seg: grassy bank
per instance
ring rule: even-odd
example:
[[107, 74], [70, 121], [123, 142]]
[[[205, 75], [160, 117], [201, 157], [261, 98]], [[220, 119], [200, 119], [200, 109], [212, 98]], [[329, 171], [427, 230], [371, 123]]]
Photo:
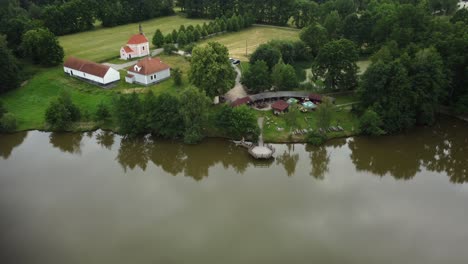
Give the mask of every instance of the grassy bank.
[[[290, 127], [286, 122], [283, 116], [276, 116], [271, 111], [263, 112], [258, 111], [256, 115], [265, 117], [264, 130], [264, 137], [265, 141], [278, 143], [293, 142], [305, 142], [305, 135], [295, 135], [291, 132], [297, 129], [313, 129], [314, 131], [318, 130], [317, 119], [317, 113], [315, 112], [300, 113], [297, 122], [298, 125], [294, 127]], [[327, 137], [331, 139], [332, 138], [342, 137], [356, 135], [358, 132], [358, 118], [352, 114], [348, 110], [335, 108], [332, 115], [331, 126], [340, 126], [345, 130], [341, 132], [333, 132], [327, 133]]]
[[[110, 103], [113, 96], [119, 93], [125, 94], [134, 92], [141, 93], [151, 91], [158, 95], [163, 92], [176, 93], [188, 85], [188, 79], [187, 75], [189, 67], [189, 63], [182, 57], [178, 56], [161, 56], [161, 59], [173, 67], [179, 67], [183, 72], [183, 85], [179, 87], [175, 86], [172, 79], [147, 87], [135, 84], [130, 84], [126, 83], [124, 77], [125, 71], [121, 71], [121, 80], [117, 87], [110, 89], [105, 89], [82, 81], [64, 74], [62, 67], [58, 67], [41, 70], [22, 87], [2, 95], [0, 98], [5, 104], [8, 110], [16, 116], [18, 121], [18, 130], [45, 129], [44, 115], [47, 107], [50, 101], [64, 91], [69, 93], [74, 103], [84, 112], [95, 113], [97, 106], [100, 102]], [[86, 127], [92, 126], [92, 124], [88, 124]]]

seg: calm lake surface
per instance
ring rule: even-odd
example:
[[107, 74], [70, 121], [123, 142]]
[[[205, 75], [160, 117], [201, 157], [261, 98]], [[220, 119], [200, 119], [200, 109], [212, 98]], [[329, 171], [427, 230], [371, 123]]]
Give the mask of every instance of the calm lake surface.
[[210, 140], [194, 147], [171, 142], [155, 142], [150, 139], [133, 141], [100, 131], [86, 134], [66, 134], [31, 132], [0, 136], [0, 259], [2, 264], [70, 264], [189, 263], [193, 264], [230, 263], [360, 263], [468, 263], [468, 123], [450, 119], [430, 128], [419, 128], [403, 135], [375, 138], [352, 138], [333, 141], [322, 147], [311, 147], [301, 144], [276, 146], [276, 159], [269, 162], [256, 162], [249, 157], [246, 151], [226, 141]]

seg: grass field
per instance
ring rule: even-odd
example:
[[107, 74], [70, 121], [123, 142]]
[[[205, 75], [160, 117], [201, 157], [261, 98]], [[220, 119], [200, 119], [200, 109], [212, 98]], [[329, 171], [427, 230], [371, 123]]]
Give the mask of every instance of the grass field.
[[292, 28], [271, 27], [261, 26], [254, 26], [236, 33], [228, 33], [210, 38], [198, 43], [202, 44], [213, 41], [218, 42], [226, 46], [229, 50], [230, 56], [244, 61], [248, 61], [248, 56], [246, 56], [246, 45], [247, 47], [247, 55], [252, 53], [259, 45], [267, 42], [273, 39], [292, 40], [299, 40], [299, 31]]
[[[98, 62], [105, 61], [119, 56], [120, 47], [124, 45], [133, 34], [137, 34], [139, 29], [138, 23], [134, 23], [110, 28], [105, 28], [99, 27], [94, 30], [70, 35], [63, 36], [59, 38], [60, 43], [64, 48], [66, 57], [72, 55], [80, 58], [92, 60]], [[142, 28], [150, 42], [155, 30], [159, 28], [163, 34], [171, 33], [173, 29], [179, 30], [180, 25], [191, 25], [202, 24], [209, 21], [201, 19], [188, 19], [177, 15], [153, 19], [142, 22]]]
[[41, 129], [45, 129], [44, 115], [47, 107], [50, 101], [64, 91], [70, 94], [73, 101], [82, 111], [86, 111], [92, 114], [95, 113], [97, 106], [100, 102], [110, 103], [113, 96], [119, 93], [146, 92], [151, 91], [155, 94], [159, 94], [164, 92], [173, 93], [177, 93], [189, 84], [187, 76], [189, 64], [183, 57], [177, 56], [161, 56], [162, 60], [168, 63], [174, 67], [179, 67], [183, 73], [183, 85], [179, 87], [175, 86], [172, 78], [161, 83], [147, 87], [126, 83], [123, 77], [126, 72], [121, 72], [121, 79], [120, 83], [116, 88], [110, 89], [104, 89], [65, 75], [62, 67], [57, 67], [48, 69], [44, 69], [39, 72], [22, 87], [5, 94], [1, 98], [8, 110], [16, 116], [18, 121], [18, 130]]
[[[297, 120], [298, 126], [292, 128], [287, 125], [283, 116], [275, 116], [272, 111], [262, 112], [258, 111], [256, 115], [265, 117], [264, 130], [264, 139], [268, 142], [276, 142], [280, 143], [287, 142], [304, 142], [305, 138], [305, 135], [296, 135], [290, 134], [290, 130], [301, 129], [311, 129], [318, 130], [317, 119], [317, 113], [315, 112], [300, 113], [300, 114]], [[355, 135], [357, 133], [358, 125], [358, 118], [348, 111], [343, 109], [335, 108], [332, 115], [331, 127], [339, 125], [345, 129], [341, 132], [331, 132], [327, 133], [327, 138], [332, 138]], [[283, 131], [278, 131], [276, 127], [280, 127], [284, 129]]]

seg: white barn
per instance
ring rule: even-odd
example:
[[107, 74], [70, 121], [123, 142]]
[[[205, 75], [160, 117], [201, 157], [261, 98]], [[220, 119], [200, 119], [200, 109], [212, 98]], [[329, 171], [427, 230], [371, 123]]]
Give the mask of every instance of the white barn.
[[112, 83], [120, 81], [120, 73], [116, 70], [108, 66], [89, 61], [76, 58], [70, 56], [64, 63], [64, 72], [71, 76], [76, 77], [90, 81], [90, 82], [105, 86]]
[[141, 33], [132, 36], [125, 46], [121, 47], [120, 52], [120, 58], [124, 60], [128, 60], [134, 58], [143, 57], [149, 55], [150, 51], [149, 46], [149, 42], [148, 40], [143, 33]]
[[128, 73], [126, 77], [126, 82], [131, 83], [137, 83], [145, 85], [149, 85], [160, 82], [166, 79], [170, 78], [170, 66], [162, 62], [159, 58], [154, 58], [148, 57], [141, 60], [136, 64], [128, 68]]

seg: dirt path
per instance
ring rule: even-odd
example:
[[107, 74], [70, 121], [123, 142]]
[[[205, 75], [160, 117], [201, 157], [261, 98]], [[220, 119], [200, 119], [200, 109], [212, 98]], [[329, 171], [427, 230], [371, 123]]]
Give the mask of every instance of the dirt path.
[[237, 74], [237, 76], [235, 82], [235, 86], [225, 94], [225, 99], [228, 101], [232, 102], [239, 98], [241, 98], [247, 96], [247, 93], [244, 87], [241, 83], [241, 78], [242, 74], [240, 69], [237, 66], [233, 65], [234, 68]]

